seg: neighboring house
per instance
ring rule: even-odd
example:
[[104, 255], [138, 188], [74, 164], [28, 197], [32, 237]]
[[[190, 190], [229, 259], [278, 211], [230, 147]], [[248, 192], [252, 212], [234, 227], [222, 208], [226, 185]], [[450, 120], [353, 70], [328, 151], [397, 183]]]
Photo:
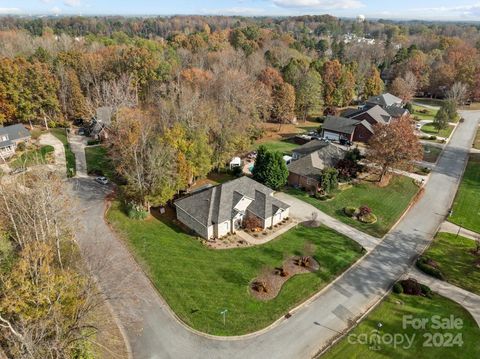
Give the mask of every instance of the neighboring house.
[[319, 140], [312, 140], [292, 150], [292, 161], [295, 161], [301, 158], [321, 149], [329, 145], [329, 143], [325, 141]]
[[370, 139], [374, 132], [372, 125], [366, 120], [360, 120], [351, 118], [332, 116], [327, 116], [322, 127], [322, 137], [334, 141], [347, 140], [353, 142], [362, 142], [366, 143]]
[[369, 122], [373, 126], [377, 124], [387, 124], [391, 122], [392, 118], [383, 108], [378, 105], [374, 105], [376, 106], [368, 107], [369, 106], [359, 109], [348, 109], [341, 113], [342, 117], [350, 118], [358, 120], [365, 120]]
[[410, 114], [408, 110], [404, 108], [405, 104], [403, 100], [389, 93], [387, 93], [380, 95], [371, 97], [366, 101], [365, 108], [370, 108], [376, 106], [380, 106], [390, 116], [394, 119], [398, 119]]
[[24, 126], [20, 124], [13, 125], [4, 127], [0, 127], [0, 159], [4, 160], [14, 155], [17, 147], [19, 143], [25, 142], [29, 141], [31, 137], [30, 133]]
[[335, 167], [338, 162], [345, 157], [346, 151], [343, 149], [328, 142], [326, 145], [319, 149], [292, 162], [288, 167], [289, 172], [288, 183], [291, 186], [304, 188], [307, 190], [314, 190], [315, 192], [319, 190], [322, 170], [328, 167]]
[[104, 140], [108, 138], [108, 129], [111, 125], [112, 118], [113, 114], [113, 108], [106, 106], [97, 108], [95, 117], [93, 119], [88, 132], [90, 136], [96, 139]]
[[377, 105], [381, 106], [383, 108], [394, 106], [398, 107], [402, 107], [405, 105], [402, 99], [399, 98], [389, 93], [385, 93], [377, 96], [373, 96], [367, 99], [366, 104], [369, 105], [373, 105], [371, 106]]
[[265, 229], [277, 224], [289, 216], [289, 206], [273, 197], [273, 190], [245, 176], [198, 192], [176, 201], [175, 204], [178, 220], [205, 239], [220, 238], [241, 228], [245, 219], [251, 216], [257, 219], [261, 227]]

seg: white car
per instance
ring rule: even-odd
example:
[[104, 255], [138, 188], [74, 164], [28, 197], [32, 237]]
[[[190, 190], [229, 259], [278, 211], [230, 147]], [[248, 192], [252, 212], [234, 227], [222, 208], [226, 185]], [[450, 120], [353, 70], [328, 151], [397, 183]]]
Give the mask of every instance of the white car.
[[95, 180], [96, 182], [102, 184], [102, 185], [106, 185], [110, 182], [109, 181], [106, 177], [102, 176], [99, 176], [101, 177], [96, 177]]
[[418, 131], [419, 130], [421, 129], [423, 125], [420, 123], [419, 123], [415, 125], [415, 127]]

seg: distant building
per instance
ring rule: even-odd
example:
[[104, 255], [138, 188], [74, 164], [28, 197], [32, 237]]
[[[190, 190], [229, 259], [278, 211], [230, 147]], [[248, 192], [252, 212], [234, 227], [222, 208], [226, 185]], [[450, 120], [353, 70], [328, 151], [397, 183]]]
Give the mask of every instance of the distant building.
[[31, 137], [30, 132], [21, 124], [12, 125], [4, 127], [0, 127], [0, 159], [4, 160], [14, 155], [17, 147], [19, 143], [24, 143], [29, 141]]

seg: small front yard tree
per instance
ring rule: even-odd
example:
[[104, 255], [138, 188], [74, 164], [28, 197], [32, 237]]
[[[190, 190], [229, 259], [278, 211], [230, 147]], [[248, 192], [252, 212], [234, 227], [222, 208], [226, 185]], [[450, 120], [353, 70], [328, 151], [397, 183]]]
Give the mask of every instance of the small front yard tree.
[[437, 131], [438, 132], [447, 128], [449, 124], [449, 116], [446, 109], [442, 106], [435, 116], [433, 123], [433, 124]]
[[282, 187], [287, 183], [288, 173], [288, 169], [284, 160], [280, 152], [270, 151], [264, 146], [260, 146], [257, 155], [252, 173], [255, 180], [262, 183], [271, 188], [277, 190]]
[[381, 182], [390, 169], [395, 168], [409, 170], [413, 167], [413, 161], [420, 160], [423, 158], [423, 151], [420, 143], [414, 133], [409, 118], [402, 118], [388, 125], [379, 124], [374, 127], [375, 132], [369, 142], [369, 148], [366, 156], [369, 161], [374, 163], [380, 167], [381, 171], [379, 181]]
[[327, 194], [338, 187], [338, 173], [337, 169], [329, 167], [326, 167], [322, 172], [320, 183], [322, 188], [323, 192]]

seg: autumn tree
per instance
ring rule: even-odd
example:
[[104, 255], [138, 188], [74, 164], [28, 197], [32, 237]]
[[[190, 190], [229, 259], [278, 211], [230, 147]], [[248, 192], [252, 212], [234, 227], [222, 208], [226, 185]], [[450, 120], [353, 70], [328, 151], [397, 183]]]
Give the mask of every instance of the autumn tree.
[[459, 82], [455, 82], [452, 86], [447, 92], [447, 96], [448, 100], [453, 101], [455, 104], [460, 105], [464, 103], [467, 98], [468, 94], [468, 87], [466, 84]]
[[294, 119], [295, 115], [294, 111], [295, 109], [295, 91], [292, 85], [288, 83], [284, 82], [274, 87], [272, 95], [273, 101], [272, 114], [272, 118], [281, 125], [281, 124], [290, 122]]
[[367, 99], [368, 98], [374, 96], [380, 95], [383, 91], [384, 87], [384, 84], [380, 76], [380, 72], [376, 66], [372, 66], [365, 81], [363, 92], [363, 97]]
[[310, 69], [303, 77], [296, 92], [296, 111], [304, 122], [309, 115], [321, 113], [323, 101], [323, 83], [320, 75], [315, 69]]
[[[151, 115], [140, 110], [123, 108], [118, 112], [116, 120], [112, 129], [112, 134], [109, 138], [109, 144], [110, 152], [116, 171], [128, 182], [123, 188], [127, 198], [148, 209], [152, 206], [164, 205], [183, 185], [182, 178], [186, 178], [187, 169], [181, 166], [185, 163], [176, 155], [174, 149], [162, 140], [159, 124], [154, 121]], [[183, 173], [181, 178], [177, 177], [179, 173]]]
[[409, 118], [401, 118], [388, 125], [380, 124], [374, 126], [374, 133], [369, 142], [369, 147], [366, 156], [367, 160], [379, 166], [381, 170], [380, 177], [381, 182], [390, 169], [402, 169], [409, 170], [413, 165], [413, 161], [421, 160], [423, 156], [423, 152], [422, 147], [414, 133]]
[[400, 98], [405, 102], [410, 102], [415, 95], [417, 88], [417, 80], [414, 74], [408, 71], [404, 77], [398, 77], [392, 82], [391, 89], [392, 93]]

